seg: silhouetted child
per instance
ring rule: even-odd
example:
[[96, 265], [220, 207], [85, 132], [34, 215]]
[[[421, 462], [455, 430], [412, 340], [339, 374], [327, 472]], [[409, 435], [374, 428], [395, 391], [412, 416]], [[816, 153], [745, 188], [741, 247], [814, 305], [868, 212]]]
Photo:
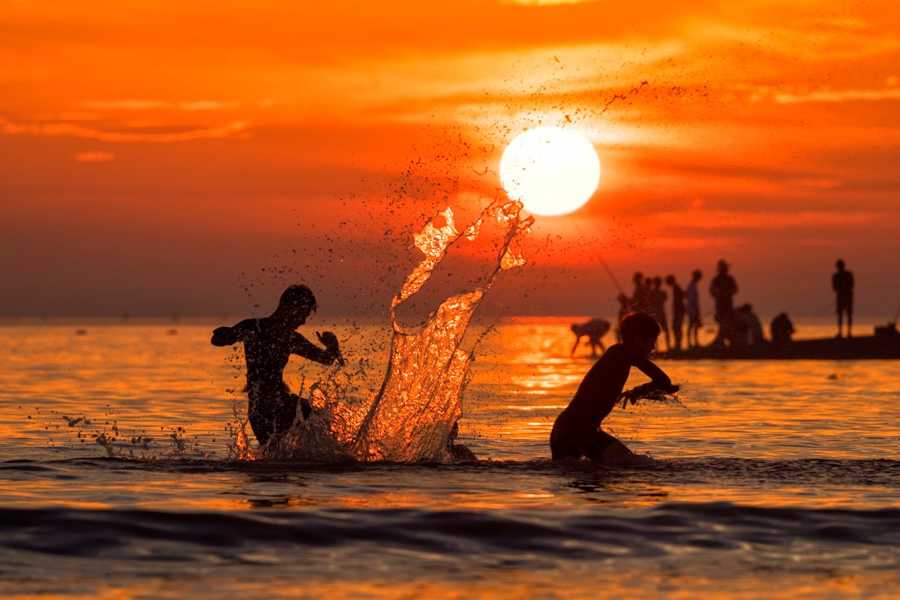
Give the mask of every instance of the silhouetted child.
[[646, 313], [633, 313], [626, 316], [620, 324], [620, 334], [623, 341], [610, 347], [586, 374], [571, 402], [556, 419], [550, 437], [550, 443], [553, 460], [586, 457], [592, 460], [600, 460], [628, 455], [632, 452], [614, 437], [600, 429], [603, 419], [607, 417], [619, 399], [629, 375], [631, 367], [635, 366], [651, 378], [655, 387], [666, 393], [673, 393], [679, 389], [659, 367], [649, 360], [661, 330], [655, 319]]
[[668, 275], [665, 280], [666, 284], [672, 287], [672, 330], [674, 342], [674, 349], [681, 350], [682, 342], [683, 325], [685, 313], [685, 294], [673, 275]]
[[299, 399], [298, 394], [293, 394], [283, 380], [283, 372], [292, 353], [326, 365], [343, 361], [336, 336], [332, 332], [317, 333], [318, 340], [327, 347], [323, 350], [295, 331], [317, 307], [312, 291], [305, 285], [292, 285], [285, 290], [274, 313], [267, 318], [243, 320], [232, 327], [220, 327], [214, 330], [211, 344], [225, 347], [243, 341], [247, 369], [248, 419], [259, 444], [265, 444], [274, 435], [290, 428], [295, 419], [299, 402], [303, 417], [307, 418], [312, 410], [308, 399]]

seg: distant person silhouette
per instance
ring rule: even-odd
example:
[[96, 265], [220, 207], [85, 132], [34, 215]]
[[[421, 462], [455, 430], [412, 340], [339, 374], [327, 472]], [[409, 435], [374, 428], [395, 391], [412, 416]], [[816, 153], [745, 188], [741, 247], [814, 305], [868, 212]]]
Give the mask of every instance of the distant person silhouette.
[[837, 272], [832, 275], [832, 287], [836, 294], [836, 307], [838, 326], [838, 332], [837, 337], [841, 337], [843, 326], [843, 314], [846, 313], [847, 317], [847, 338], [851, 337], [853, 304], [853, 299], [854, 277], [850, 271], [845, 270], [845, 264], [843, 260], [839, 259], [836, 263]]
[[619, 303], [618, 322], [621, 322], [622, 318], [630, 312], [631, 312], [631, 301], [625, 293], [621, 293], [617, 296], [617, 300]]
[[795, 330], [793, 324], [786, 313], [782, 312], [773, 319], [770, 325], [771, 336], [773, 344], [782, 344], [790, 342]]
[[751, 304], [747, 303], [741, 306], [737, 311], [739, 317], [742, 323], [742, 329], [745, 335], [745, 340], [746, 344], [752, 346], [761, 344], [766, 341], [762, 325], [759, 318], [753, 311]]
[[639, 306], [635, 308], [635, 311], [640, 312], [645, 312], [649, 314], [652, 314], [654, 298], [653, 285], [653, 277], [646, 277], [644, 280], [644, 284], [642, 296], [642, 301]]
[[610, 325], [608, 321], [598, 317], [583, 324], [571, 324], [571, 330], [575, 334], [576, 339], [569, 356], [573, 356], [582, 338], [586, 337], [591, 349], [591, 356], [597, 357], [596, 348], [598, 345], [604, 353], [606, 349], [602, 341], [602, 337], [609, 331]]
[[214, 330], [211, 343], [217, 346], [227, 346], [242, 342], [247, 366], [248, 419], [255, 436], [261, 445], [266, 444], [272, 436], [288, 430], [294, 422], [299, 402], [303, 418], [308, 418], [311, 412], [310, 402], [291, 392], [283, 379], [283, 372], [292, 353], [326, 365], [343, 361], [337, 338], [332, 332], [317, 333], [318, 340], [327, 348], [320, 349], [295, 330], [318, 308], [312, 291], [305, 285], [292, 285], [283, 292], [276, 310], [269, 317], [244, 320], [231, 327], [220, 327]]
[[671, 343], [670, 334], [665, 309], [665, 304], [668, 296], [662, 288], [662, 278], [657, 276], [652, 279], [653, 286], [648, 293], [648, 308], [647, 312], [656, 319], [660, 326], [661, 330], [664, 334], [666, 343], [666, 349], [671, 349]]
[[685, 294], [673, 275], [668, 275], [665, 280], [666, 284], [672, 288], [672, 330], [674, 343], [674, 347], [677, 351], [682, 349], [682, 341], [683, 327], [685, 312]]
[[692, 272], [692, 278], [686, 289], [685, 302], [685, 306], [688, 319], [687, 348], [699, 346], [699, 329], [703, 326], [701, 316], [699, 301], [699, 295], [697, 285], [702, 278], [702, 273], [699, 269]]
[[646, 304], [646, 299], [645, 286], [642, 272], [639, 271], [634, 273], [633, 277], [634, 289], [633, 295], [631, 299], [630, 310], [627, 312], [643, 311]]
[[660, 327], [653, 317], [645, 313], [631, 313], [624, 318], [619, 326], [622, 342], [611, 346], [587, 373], [570, 403], [556, 419], [550, 437], [550, 443], [553, 460], [586, 457], [592, 461], [629, 455], [631, 451], [613, 436], [601, 430], [600, 425], [612, 410], [619, 398], [633, 365], [652, 378], [654, 386], [667, 393], [673, 393], [679, 389], [661, 369], [649, 360], [660, 332]]
[[728, 272], [730, 266], [724, 260], [720, 260], [717, 265], [717, 275], [711, 280], [710, 293], [714, 297], [715, 307], [715, 318], [719, 325], [719, 330], [714, 343], [718, 345], [723, 345], [735, 337], [735, 328], [738, 324], [733, 306], [733, 297], [738, 291], [736, 282]]

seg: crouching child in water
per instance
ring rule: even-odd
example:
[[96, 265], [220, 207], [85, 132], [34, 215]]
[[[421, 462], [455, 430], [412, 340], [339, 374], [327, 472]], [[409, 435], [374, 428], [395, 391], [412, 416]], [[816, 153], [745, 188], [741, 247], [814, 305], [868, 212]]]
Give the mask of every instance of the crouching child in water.
[[636, 367], [651, 378], [653, 386], [666, 393], [674, 393], [679, 389], [662, 370], [649, 360], [661, 330], [655, 319], [646, 313], [631, 313], [623, 318], [620, 324], [619, 331], [622, 342], [611, 346], [587, 373], [570, 403], [556, 419], [550, 437], [550, 443], [553, 460], [584, 457], [597, 461], [630, 455], [631, 451], [614, 437], [600, 429], [602, 421], [609, 415], [622, 393], [632, 366]]
[[285, 290], [274, 313], [266, 318], [244, 320], [231, 327], [220, 327], [214, 330], [211, 343], [217, 346], [227, 346], [243, 342], [247, 368], [248, 418], [254, 434], [261, 445], [266, 444], [273, 435], [289, 430], [294, 421], [299, 403], [303, 418], [308, 418], [311, 412], [311, 402], [292, 393], [282, 378], [291, 353], [327, 365], [337, 362], [344, 365], [337, 337], [332, 332], [316, 333], [325, 350], [316, 346], [295, 330], [318, 308], [312, 291], [305, 285], [292, 285]]

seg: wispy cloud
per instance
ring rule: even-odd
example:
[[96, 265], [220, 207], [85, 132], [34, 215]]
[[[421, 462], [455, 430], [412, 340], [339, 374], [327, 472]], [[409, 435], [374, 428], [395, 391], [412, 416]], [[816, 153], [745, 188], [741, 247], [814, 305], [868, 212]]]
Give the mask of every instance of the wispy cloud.
[[583, 4], [597, 2], [600, 0], [505, 0], [500, 3], [503, 4], [511, 4], [529, 6], [548, 6], [555, 5], [578, 4]]
[[158, 133], [115, 131], [62, 122], [55, 123], [37, 122], [15, 123], [0, 116], [0, 133], [11, 135], [68, 136], [110, 142], [152, 142], [161, 143], [182, 142], [200, 139], [222, 138], [235, 137], [245, 133], [251, 124], [247, 121], [236, 121], [213, 127], [197, 128], [175, 132], [162, 132]]
[[836, 90], [821, 90], [804, 93], [777, 93], [773, 96], [775, 101], [782, 104], [788, 104], [814, 102], [839, 102], [864, 101], [900, 100], [900, 88], [889, 88], [887, 89], [858, 89]]
[[689, 211], [658, 213], [653, 216], [653, 220], [666, 228], [677, 227], [692, 230], [758, 229], [769, 231], [775, 229], [817, 228], [833, 226], [839, 227], [871, 223], [882, 217], [881, 213], [858, 211], [804, 211], [779, 213], [698, 209]]
[[175, 102], [144, 99], [127, 99], [125, 100], [103, 101], [90, 101], [82, 103], [81, 107], [93, 110], [133, 110], [138, 111], [143, 110], [162, 109], [192, 111], [219, 110], [227, 110], [239, 107], [239, 102], [228, 102], [204, 100]]
[[107, 162], [115, 159], [115, 155], [109, 152], [95, 151], [84, 152], [76, 153], [74, 157], [77, 162]]

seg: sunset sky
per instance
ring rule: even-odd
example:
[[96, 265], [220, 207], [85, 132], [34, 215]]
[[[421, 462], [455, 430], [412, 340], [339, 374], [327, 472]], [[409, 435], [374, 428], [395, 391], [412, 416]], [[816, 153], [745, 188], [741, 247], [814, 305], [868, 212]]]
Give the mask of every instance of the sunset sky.
[[477, 0], [333, 0], [328, 2], [203, 0], [0, 0], [0, 316], [257, 315], [269, 312], [283, 284], [303, 280], [315, 289], [324, 315], [383, 314], [416, 257], [411, 234], [447, 204], [466, 216], [497, 195], [499, 155], [517, 133], [539, 125], [559, 125], [579, 131], [594, 144], [603, 167], [599, 189], [587, 205], [569, 216], [538, 217], [524, 248], [529, 264], [501, 277], [484, 309], [503, 314], [614, 316], [616, 288], [600, 262], [601, 257], [629, 293], [632, 271], [677, 276], [685, 285], [693, 268], [705, 271], [704, 291], [720, 257], [729, 261], [740, 288], [736, 302], [751, 302], [762, 316], [831, 314], [830, 276], [839, 257], [857, 275], [856, 314], [891, 319], [900, 304], [900, 16], [893, 1], [804, 1], [560, 2]]

